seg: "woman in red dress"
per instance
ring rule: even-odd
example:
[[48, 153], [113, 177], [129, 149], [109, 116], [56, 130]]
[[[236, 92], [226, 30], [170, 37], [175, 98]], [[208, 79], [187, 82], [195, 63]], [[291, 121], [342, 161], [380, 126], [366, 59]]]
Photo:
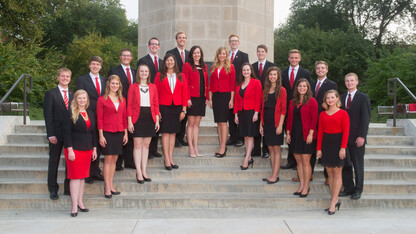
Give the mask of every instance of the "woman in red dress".
[[82, 212], [88, 212], [88, 210], [83, 203], [83, 195], [85, 180], [89, 175], [91, 159], [95, 160], [97, 157], [96, 145], [97, 147], [96, 124], [94, 113], [86, 110], [89, 104], [88, 94], [85, 90], [79, 90], [74, 94], [74, 98], [71, 103], [71, 111], [64, 122], [64, 151], [67, 168], [67, 178], [70, 179], [70, 190], [72, 205], [71, 217], [76, 217], [78, 213], [78, 209]]

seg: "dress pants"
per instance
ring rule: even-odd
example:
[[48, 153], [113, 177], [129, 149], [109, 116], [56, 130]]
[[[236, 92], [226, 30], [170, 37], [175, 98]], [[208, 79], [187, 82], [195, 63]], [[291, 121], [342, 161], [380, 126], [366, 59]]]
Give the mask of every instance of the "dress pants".
[[[101, 148], [99, 147], [97, 147], [97, 156], [96, 160], [92, 160], [92, 158], [91, 157], [90, 172], [89, 177], [90, 179], [96, 176], [98, 176], [102, 174], [101, 171], [101, 169], [99, 168], [101, 152]], [[98, 132], [97, 134], [97, 139], [98, 137]], [[99, 142], [98, 138], [97, 141], [98, 142]]]
[[[357, 147], [356, 144], [348, 144], [347, 150], [351, 159], [352, 165], [346, 165], [343, 167], [342, 178], [344, 187], [344, 191], [348, 192], [352, 192], [356, 191], [357, 192], [362, 193], [363, 189], [364, 177], [364, 164], [365, 144], [361, 147]], [[354, 187], [353, 174], [353, 168], [354, 167], [355, 181], [355, 185]]]
[[[63, 145], [63, 141], [58, 141], [58, 143], [57, 144], [53, 144], [49, 143], [49, 153], [48, 174], [48, 188], [49, 192], [54, 192], [52, 191], [58, 192], [59, 188], [59, 186], [57, 182], [58, 168], [62, 151]], [[64, 192], [68, 192], [70, 191], [69, 186], [69, 182], [70, 180], [66, 178], [66, 167], [65, 169], [64, 191]]]
[[134, 145], [134, 141], [131, 133], [128, 133], [129, 139], [128, 138], [128, 142], [124, 147], [123, 145], [123, 150], [122, 155], [119, 155], [119, 156], [116, 163], [116, 168], [118, 168], [122, 167], [124, 160], [124, 167], [134, 167], [133, 152]]
[[233, 112], [233, 109], [229, 109], [229, 114], [228, 118], [229, 126], [229, 136], [230, 134], [229, 140], [231, 141], [235, 141], [242, 140], [242, 139], [239, 134], [239, 131], [238, 126], [235, 122], [235, 116]]
[[185, 136], [186, 130], [187, 119], [187, 115], [185, 115], [185, 117], [181, 122], [181, 128], [180, 132], [176, 134], [176, 140], [179, 140], [181, 142], [183, 141]]
[[[254, 146], [252, 152], [252, 157], [253, 155], [257, 156], [261, 156], [261, 154], [269, 153], [269, 151], [268, 147], [265, 143], [264, 141], [264, 137], [260, 134], [256, 137], [254, 137]], [[261, 124], [260, 121], [262, 120], [258, 119], [260, 125]]]

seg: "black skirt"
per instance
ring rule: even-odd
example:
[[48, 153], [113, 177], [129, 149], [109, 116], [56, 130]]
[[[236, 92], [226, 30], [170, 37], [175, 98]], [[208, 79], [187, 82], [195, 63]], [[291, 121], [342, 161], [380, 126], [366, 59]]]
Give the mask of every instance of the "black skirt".
[[140, 110], [140, 114], [138, 119], [134, 125], [134, 130], [133, 137], [151, 137], [156, 136], [155, 125], [155, 123], [152, 117], [151, 112], [151, 108], [149, 107], [141, 107]]
[[161, 118], [160, 127], [160, 132], [163, 133], [176, 133], [180, 132], [181, 128], [181, 123], [179, 119], [180, 114], [182, 110], [182, 106], [178, 105], [161, 105], [159, 106], [162, 119]]
[[275, 119], [274, 115], [276, 110], [272, 109], [265, 109], [264, 118], [264, 125], [263, 129], [264, 133], [264, 143], [269, 146], [279, 146], [283, 144], [283, 130], [281, 134], [277, 135], [276, 134]]
[[315, 146], [316, 144], [314, 140], [311, 144], [307, 144], [303, 137], [303, 130], [301, 114], [301, 110], [302, 106], [298, 107], [300, 108], [294, 107], [293, 116], [293, 122], [291, 134], [291, 143], [289, 147], [290, 151], [290, 152], [298, 154], [313, 154], [315, 151]]
[[105, 138], [107, 143], [106, 147], [102, 148], [101, 153], [104, 155], [121, 155], [123, 150], [123, 132], [108, 132], [104, 131], [103, 134]]
[[259, 121], [254, 122], [254, 124], [252, 121], [255, 110], [243, 110], [238, 112], [239, 128], [239, 133], [241, 137], [247, 137], [245, 136], [252, 137], [257, 137], [259, 134]]
[[228, 122], [229, 108], [229, 104], [231, 97], [231, 92], [214, 92], [212, 95], [212, 101], [214, 116], [214, 121], [215, 123], [224, 122]]
[[325, 133], [323, 134], [322, 147], [321, 146], [322, 153], [321, 164], [325, 167], [343, 167], [345, 163], [346, 164], [349, 165], [348, 161], [349, 159], [349, 154], [348, 156], [347, 154], [345, 159], [340, 159], [339, 154], [341, 147], [342, 137], [342, 133], [330, 134]]
[[191, 108], [188, 108], [187, 113], [188, 116], [205, 116], [206, 106], [206, 98], [202, 96], [203, 97], [191, 97], [191, 100], [192, 104]]

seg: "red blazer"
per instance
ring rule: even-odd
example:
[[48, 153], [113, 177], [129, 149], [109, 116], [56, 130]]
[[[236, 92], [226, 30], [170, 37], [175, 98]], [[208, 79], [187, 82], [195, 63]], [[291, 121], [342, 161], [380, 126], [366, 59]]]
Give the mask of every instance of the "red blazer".
[[[287, 111], [287, 96], [286, 89], [282, 86], [281, 85], [280, 91], [280, 95], [276, 101], [275, 112], [275, 117], [274, 115], [275, 123], [275, 127], [278, 127], [280, 120], [280, 116], [282, 115], [286, 115]], [[261, 115], [262, 124], [264, 125], [264, 108], [262, 108]], [[264, 98], [262, 98], [262, 107], [264, 107]], [[263, 96], [261, 97], [264, 97], [264, 93], [263, 91]]]
[[235, 70], [234, 65], [231, 64], [230, 70], [231, 71], [227, 74], [223, 67], [221, 70], [218, 78], [218, 73], [216, 68], [211, 74], [210, 77], [210, 86], [209, 91], [214, 92], [228, 92], [235, 91]]
[[117, 111], [114, 104], [109, 97], [105, 101], [104, 96], [100, 96], [97, 101], [97, 129], [101, 130], [108, 132], [123, 132], [127, 127], [126, 103], [125, 99], [120, 100], [118, 109]]
[[[188, 62], [183, 65], [182, 72], [186, 75], [188, 83], [188, 87], [189, 99], [191, 98], [189, 97], [199, 97], [200, 95], [199, 90], [200, 92], [200, 81], [199, 72], [195, 67], [195, 72], [193, 69], [190, 63]], [[209, 93], [208, 86], [208, 81], [207, 66], [205, 63], [205, 68], [201, 70], [203, 70], [205, 85], [204, 90], [205, 88], [205, 94], [204, 94], [207, 100], [209, 98], [208, 91]]]
[[[301, 111], [302, 124], [303, 132], [303, 137], [306, 142], [306, 140], [310, 130], [314, 130], [313, 139], [316, 139], [317, 133], [316, 129], [317, 125], [318, 109], [318, 105], [316, 100], [312, 97], [311, 97], [308, 103], [303, 105]], [[292, 131], [293, 119], [293, 114], [294, 106], [291, 99], [288, 111], [287, 124], [287, 128], [285, 128], [289, 131]]]
[[246, 90], [244, 96], [244, 98], [241, 97], [239, 93], [241, 86], [242, 85], [238, 85], [236, 89], [234, 103], [234, 113], [238, 113], [238, 111], [247, 110], [255, 110], [255, 112], [261, 112], [262, 96], [261, 98], [262, 92], [262, 88], [260, 80], [253, 78], [251, 78], [248, 85], [247, 84]]
[[[137, 83], [131, 84], [128, 92], [127, 117], [131, 117], [132, 119], [132, 124], [136, 123], [139, 117], [140, 113], [140, 103], [141, 101], [140, 96], [141, 94], [140, 89], [140, 85]], [[156, 122], [156, 116], [159, 115], [159, 107], [158, 94], [157, 89], [155, 85], [151, 83], [149, 83], [149, 95], [151, 112], [153, 120]]]
[[173, 100], [174, 105], [178, 105], [187, 106], [188, 100], [188, 88], [186, 76], [182, 73], [181, 72], [182, 78], [182, 83], [177, 77], [174, 91], [172, 94], [168, 79], [167, 77], [162, 81], [160, 81], [160, 71], [156, 76], [154, 82], [157, 88], [159, 100], [159, 105], [171, 105]]

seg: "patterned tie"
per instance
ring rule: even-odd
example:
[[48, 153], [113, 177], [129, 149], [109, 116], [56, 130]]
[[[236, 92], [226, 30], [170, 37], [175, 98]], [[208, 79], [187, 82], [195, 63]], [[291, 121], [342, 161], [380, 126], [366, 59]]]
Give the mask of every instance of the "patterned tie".
[[231, 57], [231, 65], [233, 62], [234, 56], [234, 52], [232, 52]]
[[130, 84], [134, 83], [132, 81], [131, 74], [129, 70], [129, 68], [126, 68], [127, 77], [129, 81]]
[[157, 73], [158, 71], [158, 65], [157, 56], [154, 56], [155, 58], [154, 62], [156, 70]]
[[258, 78], [261, 78], [263, 70], [263, 65], [264, 64], [260, 63], [259, 74], [260, 77]]
[[95, 80], [96, 84], [96, 89], [97, 91], [99, 97], [101, 92], [100, 93], [101, 88], [100, 90], [100, 85], [98, 81], [98, 77], [95, 78], [96, 82]]
[[295, 70], [293, 67], [290, 75], [290, 83], [291, 89], [293, 87], [294, 81], [294, 70]]
[[349, 92], [347, 102], [347, 110], [349, 110], [351, 103], [351, 95]]
[[181, 54], [181, 58], [183, 63], [185, 63], [185, 59], [184, 52], [182, 49]]
[[316, 98], [319, 91], [321, 82], [319, 81], [318, 80], [318, 84], [315, 90], [315, 98]]
[[64, 93], [64, 100], [66, 108], [67, 110], [69, 106], [69, 102], [67, 94], [67, 90], [62, 90]]

